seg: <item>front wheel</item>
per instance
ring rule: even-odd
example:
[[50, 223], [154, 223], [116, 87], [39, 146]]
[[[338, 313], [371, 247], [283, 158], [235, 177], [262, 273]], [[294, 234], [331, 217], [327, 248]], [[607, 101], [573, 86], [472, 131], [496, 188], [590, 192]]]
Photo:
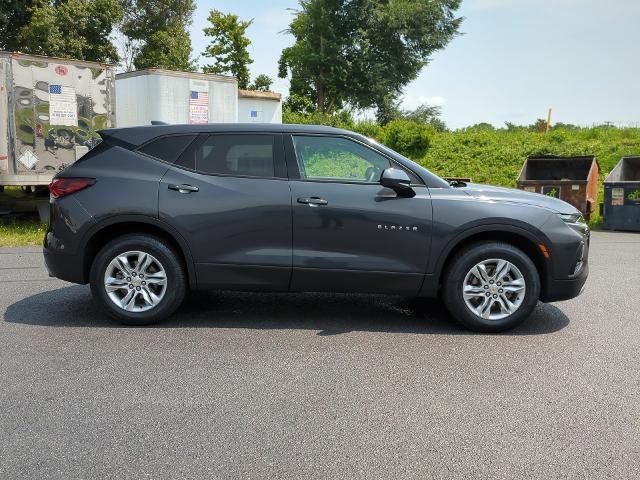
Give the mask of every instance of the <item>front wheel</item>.
[[526, 254], [512, 245], [496, 242], [488, 242], [473, 245], [457, 254], [452, 261], [445, 273], [443, 285], [443, 300], [447, 308], [457, 321], [472, 330], [488, 332], [499, 332], [515, 327], [528, 317], [538, 302], [540, 291], [540, 280], [538, 272], [534, 264]]
[[92, 293], [94, 297], [106, 310], [110, 315], [122, 323], [132, 325], [145, 325], [155, 323], [165, 319], [173, 313], [183, 301], [186, 290], [186, 280], [183, 266], [177, 254], [169, 245], [157, 238], [144, 235], [127, 235], [111, 241], [97, 254], [92, 266], [90, 280]]

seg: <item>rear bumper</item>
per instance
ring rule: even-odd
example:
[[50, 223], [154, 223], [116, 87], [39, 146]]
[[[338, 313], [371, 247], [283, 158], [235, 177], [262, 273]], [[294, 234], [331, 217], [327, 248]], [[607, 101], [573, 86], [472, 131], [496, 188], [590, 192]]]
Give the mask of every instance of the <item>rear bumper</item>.
[[44, 259], [49, 275], [69, 282], [81, 284], [87, 283], [84, 277], [83, 266], [82, 260], [75, 255], [70, 255], [57, 252], [53, 252], [45, 247], [43, 250]]
[[547, 282], [544, 294], [541, 299], [544, 302], [552, 302], [572, 299], [580, 295], [588, 278], [589, 267], [586, 263], [580, 275], [574, 278], [560, 280], [554, 279]]

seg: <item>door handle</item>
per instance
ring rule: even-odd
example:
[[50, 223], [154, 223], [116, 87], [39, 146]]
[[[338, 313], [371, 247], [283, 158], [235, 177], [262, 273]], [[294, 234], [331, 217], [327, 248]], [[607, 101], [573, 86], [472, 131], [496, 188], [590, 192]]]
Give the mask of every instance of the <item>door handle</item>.
[[297, 202], [302, 204], [306, 204], [312, 207], [316, 207], [322, 205], [327, 205], [328, 201], [318, 197], [302, 197], [297, 199]]
[[199, 188], [197, 187], [186, 184], [177, 185], [175, 184], [169, 184], [168, 187], [170, 190], [174, 190], [184, 194], [189, 193], [194, 193], [199, 191]]

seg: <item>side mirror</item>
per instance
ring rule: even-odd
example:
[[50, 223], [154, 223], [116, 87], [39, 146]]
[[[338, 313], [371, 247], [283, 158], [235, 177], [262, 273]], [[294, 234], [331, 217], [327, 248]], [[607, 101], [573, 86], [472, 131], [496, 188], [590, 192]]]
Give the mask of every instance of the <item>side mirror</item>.
[[411, 180], [407, 173], [404, 170], [392, 168], [388, 168], [383, 171], [380, 180], [380, 184], [395, 191], [399, 196], [406, 197], [411, 197], [415, 196], [415, 191], [410, 187]]

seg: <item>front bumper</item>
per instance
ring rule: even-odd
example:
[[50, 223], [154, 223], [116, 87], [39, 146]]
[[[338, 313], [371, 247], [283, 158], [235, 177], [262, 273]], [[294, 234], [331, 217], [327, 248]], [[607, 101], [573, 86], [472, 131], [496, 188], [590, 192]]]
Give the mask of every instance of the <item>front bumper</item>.
[[540, 298], [544, 302], [552, 302], [572, 299], [580, 295], [583, 290], [588, 277], [589, 269], [588, 264], [585, 264], [579, 275], [573, 278], [565, 279], [551, 279], [547, 281], [545, 290]]

